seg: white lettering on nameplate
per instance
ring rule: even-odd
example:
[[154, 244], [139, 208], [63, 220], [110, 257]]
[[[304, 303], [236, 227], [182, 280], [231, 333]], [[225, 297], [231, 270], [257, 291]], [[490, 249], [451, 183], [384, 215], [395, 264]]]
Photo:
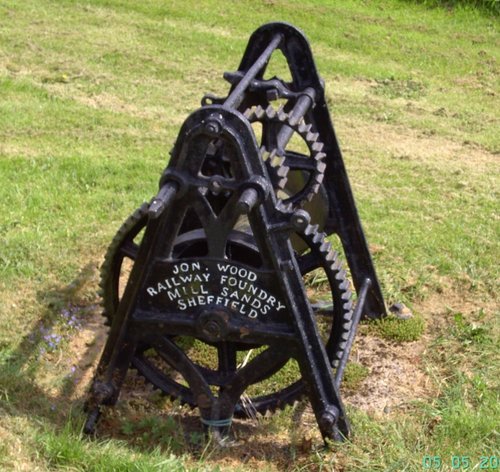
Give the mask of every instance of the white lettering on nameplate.
[[251, 270], [232, 264], [220, 262], [210, 263], [210, 267], [202, 262], [184, 262], [172, 265], [169, 269], [169, 276], [147, 287], [146, 291], [150, 297], [167, 297], [168, 303], [175, 303], [177, 308], [182, 311], [192, 308], [208, 305], [214, 305], [223, 306], [250, 318], [256, 318], [260, 315], [265, 315], [274, 311], [280, 311], [285, 308], [281, 301], [257, 284], [258, 275]]

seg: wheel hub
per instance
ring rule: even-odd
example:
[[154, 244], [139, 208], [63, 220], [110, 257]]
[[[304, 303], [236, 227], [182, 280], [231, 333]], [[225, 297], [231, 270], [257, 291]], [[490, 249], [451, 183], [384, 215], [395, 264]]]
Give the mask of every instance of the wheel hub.
[[217, 342], [225, 340], [226, 337], [229, 331], [230, 319], [231, 314], [227, 311], [220, 308], [212, 310], [203, 311], [199, 316], [196, 322], [197, 333], [201, 338], [211, 342]]
[[[230, 328], [235, 325], [235, 314], [219, 301], [219, 305], [201, 311], [197, 318], [195, 336], [178, 336], [170, 339], [192, 359], [209, 383], [217, 388], [223, 386], [231, 375], [263, 351], [266, 345], [226, 341]], [[301, 247], [307, 247], [307, 252], [298, 256], [298, 263], [305, 279], [323, 277], [334, 301], [332, 313], [317, 315], [317, 321], [331, 362], [334, 366], [342, 354], [345, 334], [350, 330], [351, 306], [345, 302], [351, 298], [347, 282], [336, 253], [332, 251], [317, 228], [308, 227], [299, 238]], [[120, 299], [121, 287], [126, 284], [129, 270], [122, 270], [136, 259], [140, 236], [147, 219], [147, 206], [143, 206], [130, 216], [119, 231], [108, 251], [101, 272], [101, 288], [105, 317], [112, 322]], [[299, 399], [305, 393], [297, 367], [286, 357], [274, 371], [267, 373], [236, 406], [235, 416], [252, 416], [283, 408]], [[182, 376], [165, 361], [161, 347], [146, 344], [141, 345], [132, 362], [138, 373], [166, 395], [193, 407], [198, 404], [189, 387], [185, 386]], [[233, 288], [243, 287], [249, 273], [259, 273], [260, 257], [254, 241], [249, 233], [234, 231], [229, 239], [228, 252], [232, 259], [222, 261], [228, 268], [227, 277]], [[206, 250], [204, 242], [205, 234], [200, 230], [192, 230], [179, 236], [173, 253], [180, 271], [187, 272], [191, 261], [196, 261], [200, 268], [214, 268], [217, 264], [209, 260], [205, 266], [202, 260]], [[272, 380], [273, 376], [283, 366], [293, 380], [287, 382]], [[233, 330], [245, 334], [248, 328], [235, 326]], [[170, 302], [167, 295], [157, 306]], [[162, 275], [161, 280], [170, 279]], [[251, 391], [259, 391], [255, 396]], [[250, 276], [254, 283], [256, 277]]]

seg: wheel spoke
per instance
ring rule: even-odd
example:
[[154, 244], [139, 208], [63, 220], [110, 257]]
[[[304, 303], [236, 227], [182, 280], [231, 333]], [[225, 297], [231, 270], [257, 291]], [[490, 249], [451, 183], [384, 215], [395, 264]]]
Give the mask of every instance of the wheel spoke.
[[231, 373], [236, 371], [237, 367], [236, 351], [234, 343], [226, 342], [222, 342], [217, 346], [218, 358], [218, 369], [224, 373]]
[[297, 261], [302, 275], [304, 275], [320, 267], [318, 260], [317, 255], [311, 251], [305, 254], [301, 255], [297, 257]]
[[284, 165], [290, 168], [290, 170], [302, 170], [312, 172], [316, 171], [317, 163], [311, 158], [306, 156], [292, 155], [286, 153], [285, 158]]
[[126, 241], [121, 247], [120, 249], [123, 255], [130, 258], [130, 259], [135, 260], [138, 252], [139, 246], [132, 241]]

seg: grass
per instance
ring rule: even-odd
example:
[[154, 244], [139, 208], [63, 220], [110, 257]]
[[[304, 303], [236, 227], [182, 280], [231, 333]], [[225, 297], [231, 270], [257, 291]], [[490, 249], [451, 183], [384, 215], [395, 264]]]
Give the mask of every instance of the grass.
[[371, 328], [380, 337], [398, 342], [408, 342], [415, 341], [421, 338], [422, 334], [424, 333], [425, 325], [424, 319], [418, 316], [407, 319], [400, 319], [390, 315], [385, 318], [373, 321]]
[[346, 368], [343, 380], [343, 388], [351, 390], [355, 390], [360, 387], [361, 383], [366, 379], [369, 373], [369, 369], [365, 366], [359, 363], [353, 362], [349, 362], [346, 367]]
[[[5, 470], [162, 470], [280, 470], [286, 466], [296, 470], [423, 470], [423, 456], [441, 457], [443, 470], [452, 470], [451, 456], [469, 456], [473, 467], [485, 456], [498, 456], [498, 249], [499, 55], [498, 17], [483, 10], [467, 7], [439, 8], [393, 0], [373, 2], [307, 0], [299, 5], [288, 0], [227, 2], [170, 2], [114, 0], [5, 2], [0, 5], [0, 398], [0, 469]], [[107, 420], [108, 437], [89, 442], [80, 435], [82, 399], [103, 337], [97, 318], [97, 268], [112, 237], [124, 218], [154, 193], [180, 125], [206, 92], [223, 95], [228, 91], [221, 72], [236, 69], [250, 33], [262, 23], [280, 18], [301, 27], [309, 37], [319, 70], [326, 83], [327, 96], [364, 226], [388, 303], [403, 301], [425, 322], [425, 331], [411, 344], [399, 344], [403, 333], [423, 330], [400, 322], [383, 322], [384, 332], [370, 334], [390, 357], [398, 349], [426, 348], [414, 361], [416, 370], [427, 378], [428, 394], [424, 399], [411, 397], [393, 414], [378, 414], [349, 403], [354, 432], [352, 440], [322, 452], [310, 444], [317, 428], [309, 413], [298, 405], [252, 426], [239, 426], [245, 445], [232, 452], [199, 452], [181, 433], [168, 443], [170, 423], [159, 423], [149, 402], [129, 395]], [[351, 372], [356, 388], [369, 388], [372, 377], [353, 360]], [[166, 417], [172, 406], [161, 403], [162, 419]], [[130, 390], [143, 388], [131, 379]], [[389, 330], [392, 341], [379, 337]]]
[[144, 453], [135, 453], [130, 451], [126, 444], [122, 444], [117, 441], [100, 441], [96, 447], [74, 432], [74, 429], [69, 426], [58, 434], [48, 431], [41, 432], [36, 435], [36, 444], [40, 454], [40, 459], [44, 461], [50, 470], [67, 469], [81, 471], [89, 470], [140, 471], [160, 470], [179, 471], [186, 470], [183, 464], [182, 457], [177, 457], [172, 454], [163, 454], [160, 449], [154, 449]]

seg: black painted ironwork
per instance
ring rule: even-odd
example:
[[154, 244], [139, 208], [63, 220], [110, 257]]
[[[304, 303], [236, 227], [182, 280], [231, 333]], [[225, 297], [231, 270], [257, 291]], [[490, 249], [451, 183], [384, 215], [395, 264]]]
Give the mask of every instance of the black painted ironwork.
[[[181, 128], [168, 165], [161, 178], [159, 191], [149, 204], [144, 204], [126, 221], [113, 240], [103, 263], [101, 285], [105, 315], [112, 327], [87, 401], [88, 419], [84, 430], [93, 432], [102, 406], [115, 404], [127, 371], [131, 367], [164, 393], [200, 410], [201, 421], [222, 438], [227, 432], [233, 416], [246, 417], [284, 407], [307, 394], [323, 437], [338, 439], [349, 434], [349, 426], [338, 390], [360, 318], [385, 316], [385, 306], [363, 232], [325, 100], [323, 83], [318, 75], [307, 40], [301, 32], [287, 23], [270, 23], [253, 32], [238, 71], [223, 75], [232, 86], [227, 97], [204, 96], [201, 108], [190, 115]], [[354, 309], [349, 284], [338, 256], [325, 237], [335, 232], [340, 238], [358, 296]], [[269, 59], [279, 49], [288, 63], [292, 80], [288, 83], [278, 77], [264, 78]], [[315, 301], [307, 285], [319, 274], [333, 302], [329, 308]]]

